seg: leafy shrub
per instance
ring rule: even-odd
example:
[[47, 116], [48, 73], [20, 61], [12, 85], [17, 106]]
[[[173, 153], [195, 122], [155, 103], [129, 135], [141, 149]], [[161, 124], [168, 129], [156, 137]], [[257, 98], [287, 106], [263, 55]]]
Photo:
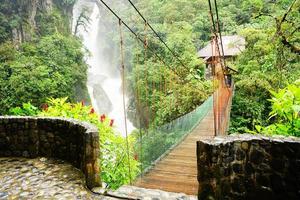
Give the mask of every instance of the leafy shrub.
[[23, 102], [22, 107], [18, 107], [12, 108], [9, 110], [9, 114], [11, 115], [22, 116], [34, 116], [38, 115], [39, 111], [37, 107], [34, 106], [30, 103], [24, 103]]
[[[88, 122], [94, 125], [98, 128], [100, 136], [101, 166], [101, 179], [106, 183], [108, 188], [112, 189], [116, 189], [121, 186], [130, 182], [130, 175], [133, 180], [139, 172], [139, 164], [134, 157], [134, 152], [133, 145], [135, 141], [133, 137], [129, 137], [129, 154], [128, 156], [126, 145], [126, 139], [114, 130], [113, 125], [113, 120], [103, 115], [99, 116], [91, 106], [85, 106], [83, 102], [79, 103], [68, 103], [66, 98], [57, 99], [51, 98], [43, 106], [43, 110], [40, 110], [29, 103], [24, 103], [22, 107], [18, 107], [10, 109], [10, 114], [22, 116], [41, 116], [60, 117], [78, 119], [76, 120]], [[129, 175], [129, 162], [131, 168], [131, 172]]]
[[263, 125], [267, 125], [267, 118], [268, 114], [271, 110], [270, 102], [266, 100], [271, 98], [271, 95], [269, 91], [272, 87], [268, 81], [267, 77], [256, 72], [252, 72], [252, 75], [242, 76], [242, 75], [237, 78], [241, 79], [237, 81], [235, 90], [235, 94], [233, 99], [231, 115], [231, 120], [230, 133], [244, 133], [248, 130], [255, 130], [255, 125], [258, 121]]
[[[86, 81], [86, 74], [87, 66], [84, 62], [81, 42], [72, 36], [64, 36], [58, 33], [53, 35], [44, 37], [36, 44], [30, 43], [23, 43], [18, 50], [8, 43], [0, 45], [0, 63], [1, 61], [0, 70], [0, 93], [1, 97], [0, 102], [0, 114], [6, 114], [10, 108], [22, 105], [23, 102], [30, 102], [35, 106], [39, 106], [46, 101], [48, 97], [58, 98], [62, 97], [69, 96], [71, 101], [75, 101], [79, 99], [83, 99], [87, 96]], [[82, 91], [85, 91], [83, 96], [77, 97], [76, 93], [80, 93], [76, 89], [80, 87]]]
[[62, 11], [56, 8], [55, 8], [50, 12], [46, 12], [42, 13], [38, 12], [36, 18], [35, 17], [38, 34], [42, 36], [51, 35], [58, 31], [59, 32], [66, 35], [69, 33], [69, 23], [66, 18], [61, 12]]
[[[57, 99], [50, 98], [47, 103], [49, 105], [38, 115], [45, 116], [51, 116], [58, 117], [73, 118], [81, 121], [85, 121], [94, 124], [98, 128], [100, 136], [101, 166], [101, 176], [102, 180], [106, 183], [108, 188], [116, 189], [122, 185], [130, 183], [130, 175], [133, 180], [139, 172], [139, 163], [134, 159], [133, 146], [134, 142], [133, 138], [129, 138], [129, 154], [128, 156], [126, 145], [126, 139], [123, 137], [113, 129], [113, 121], [104, 115], [100, 116], [97, 114], [91, 106], [84, 106], [83, 103], [71, 103], [67, 102], [67, 98]], [[129, 175], [129, 162], [131, 168], [131, 172]]]
[[273, 121], [270, 126], [264, 127], [256, 124], [256, 129], [259, 133], [272, 135], [275, 134], [284, 135], [288, 135], [300, 137], [300, 79], [293, 84], [288, 85], [285, 89], [281, 89], [277, 92], [271, 92], [273, 96], [271, 100], [272, 106], [272, 110], [270, 114], [270, 118], [269, 119]]

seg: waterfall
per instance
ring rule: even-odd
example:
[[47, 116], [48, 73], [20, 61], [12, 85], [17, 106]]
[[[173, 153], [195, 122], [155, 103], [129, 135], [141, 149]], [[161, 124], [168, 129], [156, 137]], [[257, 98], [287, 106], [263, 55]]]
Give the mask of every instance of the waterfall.
[[[90, 66], [88, 70], [88, 78], [87, 85], [92, 105], [98, 114], [105, 114], [112, 119], [114, 119], [114, 124], [117, 130], [124, 136], [126, 132], [125, 127], [125, 122], [123, 105], [122, 82], [120, 70], [120, 65], [117, 60], [120, 54], [119, 48], [119, 44], [115, 44], [110, 37], [110, 42], [106, 41], [108, 40], [107, 31], [108, 27], [101, 23], [101, 15], [100, 10], [96, 3], [92, 0], [78, 0], [74, 7], [73, 16], [74, 14], [73, 27], [74, 27], [79, 16], [83, 9], [88, 10], [89, 23], [85, 30], [83, 26], [78, 27], [78, 31], [77, 35], [81, 36], [85, 47], [87, 48], [91, 55], [87, 59], [87, 64]], [[135, 129], [132, 123], [126, 118], [128, 134]], [[126, 96], [126, 103], [128, 102], [128, 98]]]

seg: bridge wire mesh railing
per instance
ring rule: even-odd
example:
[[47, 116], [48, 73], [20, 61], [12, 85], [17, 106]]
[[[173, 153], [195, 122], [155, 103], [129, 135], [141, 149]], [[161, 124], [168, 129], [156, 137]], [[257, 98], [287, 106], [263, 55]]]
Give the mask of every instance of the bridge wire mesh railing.
[[141, 171], [141, 175], [150, 169], [162, 158], [171, 150], [177, 145], [190, 133], [194, 130], [194, 129], [203, 119], [212, 108], [213, 104], [213, 97], [211, 96], [200, 106], [193, 111], [176, 119], [171, 122], [159, 127], [154, 128], [147, 130], [147, 134], [145, 134], [137, 141], [136, 150], [137, 156], [139, 161], [143, 167]]

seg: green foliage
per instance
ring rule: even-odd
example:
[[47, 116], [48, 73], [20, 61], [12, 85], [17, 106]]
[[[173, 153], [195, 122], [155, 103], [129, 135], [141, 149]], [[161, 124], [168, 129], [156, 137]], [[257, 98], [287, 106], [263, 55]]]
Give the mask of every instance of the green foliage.
[[77, 0], [63, 0], [63, 2], [62, 0], [63, 4], [67, 5], [71, 5], [75, 4]]
[[71, 36], [65, 36], [59, 34], [43, 37], [37, 44], [29, 43], [23, 43], [18, 50], [9, 43], [0, 44], [0, 59], [2, 63], [0, 66], [1, 75], [0, 84], [1, 88], [0, 89], [1, 98], [0, 103], [0, 113], [4, 114], [12, 107], [20, 106], [24, 102], [30, 102], [36, 106], [40, 106], [49, 97], [53, 97], [55, 98], [69, 95], [71, 100], [74, 101], [78, 100], [75, 89], [77, 87], [85, 88], [87, 66], [84, 62], [81, 43], [75, 38]]
[[[155, 124], [164, 123], [176, 118], [188, 112], [210, 94], [211, 90], [203, 85], [207, 85], [203, 80], [203, 65], [195, 56], [196, 48], [201, 48], [209, 41], [211, 35], [207, 1], [203, 0], [167, 0], [163, 1], [155, 0], [139, 1], [135, 4], [150, 21], [149, 21], [158, 32], [160, 36], [180, 57], [186, 65], [188, 69], [182, 66], [160, 42], [144, 30], [144, 24], [135, 23], [138, 21], [133, 13], [129, 13], [137, 30], [148, 39], [148, 45], [157, 51], [171, 67], [164, 70], [159, 69], [164, 65], [148, 50], [145, 59], [143, 49], [139, 47], [134, 52], [135, 57], [134, 72], [142, 74], [134, 85], [134, 90], [141, 88], [141, 110], [149, 116], [157, 116], [152, 120]], [[292, 82], [300, 75], [299, 64], [299, 56], [293, 52], [291, 48], [282, 42], [285, 37], [293, 46], [298, 44], [299, 27], [293, 27], [299, 19], [298, 4], [297, 1], [292, 9], [287, 13], [294, 0], [290, 0], [279, 2], [268, 2], [261, 0], [250, 1], [228, 0], [222, 0], [218, 2], [221, 24], [221, 28], [224, 35], [238, 34], [244, 36], [247, 42], [247, 49], [233, 62], [228, 64], [232, 67], [238, 69], [239, 73], [235, 78], [237, 83], [235, 95], [233, 102], [231, 132], [242, 133], [249, 129], [253, 131], [256, 121], [267, 126], [267, 117], [271, 108], [270, 103], [266, 100], [270, 98], [270, 90], [284, 87], [287, 81]], [[153, 83], [158, 84], [162, 82], [159, 77], [162, 72], [168, 75], [163, 81], [167, 83], [167, 94], [158, 89], [148, 94], [144, 89], [151, 92]], [[283, 18], [284, 14], [288, 15], [279, 27], [278, 22]], [[136, 76], [131, 81], [136, 81]], [[194, 91], [199, 91], [196, 95]]]
[[17, 7], [15, 0], [12, 1], [8, 0], [4, 0], [0, 5], [0, 44], [7, 41], [11, 39], [12, 35], [12, 29], [17, 28], [20, 24], [22, 21], [21, 13], [18, 13], [17, 10], [18, 5]]
[[[131, 89], [137, 93], [139, 99], [130, 104], [137, 105], [137, 112], [142, 116], [142, 126], [145, 127], [159, 125], [169, 122], [193, 110], [207, 99], [212, 92], [210, 81], [204, 81], [204, 62], [199, 59], [196, 54], [199, 40], [199, 35], [205, 39], [209, 37], [209, 33], [201, 33], [200, 31], [209, 29], [209, 24], [205, 24], [203, 29], [199, 26], [204, 24], [204, 17], [199, 12], [202, 1], [194, 0], [191, 1], [183, 0], [170, 1], [172, 0], [162, 1], [155, 0], [147, 1], [143, 0], [136, 3], [137, 6], [146, 17], [151, 20], [150, 23], [170, 48], [177, 55], [178, 59], [149, 31], [145, 32], [143, 23], [136, 23], [139, 17], [129, 11], [128, 14], [134, 20], [132, 26], [136, 27], [138, 32], [142, 33], [147, 40], [148, 51], [145, 52], [142, 45], [136, 45], [136, 39], [127, 43], [134, 44], [129, 48], [130, 52], [134, 59], [132, 66], [133, 75], [130, 77]], [[163, 58], [161, 61], [156, 54]], [[155, 52], [148, 50], [154, 48]], [[202, 22], [197, 21], [201, 18]]]
[[[271, 98], [270, 90], [277, 90], [296, 80], [300, 76], [299, 61], [299, 57], [290, 47], [283, 44], [282, 39], [281, 33], [288, 38], [292, 45], [296, 45], [297, 32], [292, 33], [290, 30], [294, 30], [292, 21], [296, 22], [297, 10], [297, 5], [288, 13], [288, 9], [292, 4], [292, 0], [273, 3], [260, 1], [247, 4], [243, 4], [244, 10], [252, 10], [253, 12], [247, 23], [242, 25], [238, 29], [239, 34], [245, 37], [247, 42], [246, 50], [240, 55], [233, 65], [238, 69], [239, 73], [235, 78], [236, 82], [236, 89], [232, 108], [230, 133], [243, 133], [249, 131], [255, 131], [256, 123], [266, 127], [270, 122], [267, 115], [272, 111], [271, 103], [267, 100]], [[278, 23], [286, 13], [286, 19], [283, 23], [281, 28]]]
[[[40, 2], [36, 2], [37, 6], [36, 13], [30, 7], [33, 2], [13, 0], [4, 0], [0, 6], [0, 100], [0, 114], [7, 114], [10, 108], [22, 105], [23, 102], [30, 102], [35, 106], [39, 107], [48, 97], [60, 97], [69, 96], [72, 101], [78, 101], [82, 99], [89, 101], [86, 86], [87, 66], [84, 60], [84, 54], [81, 42], [78, 38], [72, 36], [70, 30], [70, 12], [75, 1], [74, 0], [56, 1], [52, 5], [52, 9], [48, 9], [41, 7]], [[66, 7], [61, 7], [61, 2]]]
[[[102, 119], [97, 113], [96, 114], [91, 106], [83, 106], [82, 103], [71, 103], [67, 102], [67, 98], [57, 99], [52, 98], [48, 100], [48, 107], [42, 111], [39, 115], [42, 116], [48, 116], [69, 118], [73, 118], [82, 121], [89, 122], [97, 127], [99, 131], [100, 137], [100, 144], [101, 156], [100, 160], [101, 164], [101, 177], [104, 182], [108, 184], [108, 188], [116, 189], [122, 185], [130, 183], [130, 175], [132, 179], [136, 177], [139, 171], [139, 163], [134, 159], [134, 155], [132, 146], [135, 141], [131, 137], [129, 140], [129, 155], [127, 154], [126, 143], [126, 139], [119, 134], [115, 132], [112, 126], [110, 126], [110, 119], [102, 116]], [[131, 175], [128, 170], [129, 162], [131, 169]]]
[[[116, 189], [121, 186], [130, 182], [130, 175], [132, 180], [139, 174], [139, 162], [136, 160], [133, 145], [136, 142], [134, 137], [129, 137], [129, 156], [127, 152], [126, 139], [114, 130], [111, 119], [110, 119], [104, 115], [100, 116], [97, 114], [91, 106], [84, 106], [83, 102], [79, 103], [72, 103], [68, 102], [68, 98], [63, 98], [59, 99], [49, 98], [46, 104], [43, 105], [43, 110], [41, 110], [29, 103], [23, 103], [21, 107], [11, 108], [8, 114], [20, 116], [39, 116], [56, 117], [71, 118], [90, 123], [96, 126], [99, 132], [101, 156], [100, 160], [101, 168], [101, 179], [106, 183], [108, 188], [112, 189]], [[130, 165], [130, 174], [129, 171], [129, 163]]]
[[9, 23], [3, 14], [4, 13], [0, 13], [0, 24], [1, 22], [2, 26], [0, 26], [0, 43], [4, 42], [9, 39], [11, 35], [10, 34], [10, 25]]
[[236, 89], [235, 95], [233, 99], [231, 115], [231, 123], [230, 132], [239, 133], [243, 133], [248, 130], [253, 130], [255, 123], [258, 121], [262, 123], [266, 123], [265, 120], [269, 112], [270, 106], [270, 102], [266, 101], [271, 97], [269, 90], [273, 87], [269, 82], [269, 78], [262, 74], [254, 72], [250, 75], [246, 76], [239, 76], [240, 80], [238, 78], [236, 85]]
[[38, 115], [39, 111], [37, 107], [34, 106], [30, 103], [24, 103], [23, 102], [22, 107], [18, 107], [12, 108], [9, 110], [9, 114], [11, 115], [22, 116], [34, 116]]
[[256, 129], [259, 133], [271, 135], [288, 135], [300, 137], [300, 79], [293, 84], [288, 85], [285, 89], [281, 89], [277, 92], [272, 92], [272, 99], [270, 100], [272, 104], [272, 110], [270, 113], [270, 118], [271, 125], [264, 127], [260, 125], [256, 125]]
[[55, 8], [51, 11], [53, 12], [39, 13], [38, 13], [35, 19], [36, 19], [36, 24], [38, 32], [38, 34], [42, 36], [49, 35], [53, 34], [57, 32], [65, 34], [68, 34], [69, 32], [69, 23], [65, 17], [57, 8]]
[[70, 21], [72, 20], [69, 15], [65, 15], [72, 10], [75, 0], [54, 1], [51, 9], [42, 8], [41, 2], [36, 2], [37, 9], [35, 10], [29, 7], [34, 6], [34, 3], [29, 1], [9, 0], [2, 0], [0, 7], [0, 44], [9, 40], [15, 40], [15, 42], [19, 42], [30, 41], [46, 35], [53, 34], [57, 32], [65, 34], [70, 34]]

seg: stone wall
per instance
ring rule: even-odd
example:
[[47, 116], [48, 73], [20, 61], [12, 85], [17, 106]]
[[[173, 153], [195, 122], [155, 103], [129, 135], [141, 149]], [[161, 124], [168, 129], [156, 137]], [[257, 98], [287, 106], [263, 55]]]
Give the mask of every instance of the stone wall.
[[86, 183], [89, 188], [97, 187], [101, 185], [100, 177], [99, 154], [99, 137], [98, 130], [93, 126], [87, 123], [84, 123], [69, 119], [55, 118], [44, 118], [22, 117], [0, 117], [0, 157], [15, 156], [19, 156], [33, 158], [40, 156], [58, 158], [69, 162], [76, 167], [82, 170], [86, 177]]
[[197, 152], [198, 172], [199, 190], [198, 199], [220, 199], [224, 200], [229, 199], [287, 199], [292, 200], [300, 199], [300, 138], [268, 137], [249, 135], [235, 135], [237, 136], [218, 137], [212, 140], [206, 140], [197, 142]]

